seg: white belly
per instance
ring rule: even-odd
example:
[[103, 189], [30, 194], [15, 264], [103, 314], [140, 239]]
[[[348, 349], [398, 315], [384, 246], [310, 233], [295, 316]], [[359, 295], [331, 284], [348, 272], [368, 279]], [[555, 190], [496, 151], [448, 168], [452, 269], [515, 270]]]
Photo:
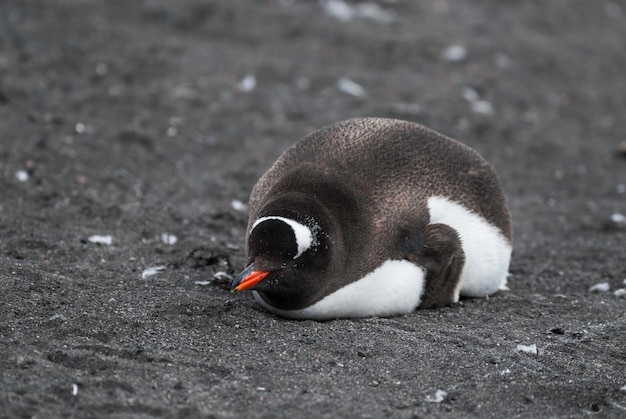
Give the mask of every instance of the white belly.
[[428, 201], [428, 206], [430, 213], [430, 223], [436, 223], [447, 224], [458, 232], [465, 255], [465, 263], [461, 276], [461, 280], [456, 295], [456, 301], [459, 295], [471, 297], [483, 297], [494, 293], [505, 286], [511, 255], [512, 247], [498, 228], [488, 222], [482, 217], [460, 204], [443, 197], [431, 197]]
[[281, 310], [268, 305], [257, 292], [253, 291], [253, 295], [257, 302], [271, 312], [286, 318], [301, 319], [324, 320], [343, 318], [382, 317], [409, 313], [415, 310], [420, 303], [423, 292], [425, 274], [423, 269], [406, 260], [387, 260], [379, 267], [359, 280], [339, 289], [311, 306], [298, 310]]

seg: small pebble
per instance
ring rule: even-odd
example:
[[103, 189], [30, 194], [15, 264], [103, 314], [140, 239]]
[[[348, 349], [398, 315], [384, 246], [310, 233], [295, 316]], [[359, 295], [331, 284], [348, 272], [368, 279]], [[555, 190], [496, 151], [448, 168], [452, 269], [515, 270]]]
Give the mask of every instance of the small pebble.
[[174, 245], [178, 240], [177, 236], [166, 233], [162, 233], [161, 236], [161, 238], [162, 242], [168, 245]]
[[65, 315], [58, 313], [48, 318], [49, 321], [59, 320], [63, 321], [67, 321], [68, 319]]
[[233, 199], [232, 201], [231, 199], [231, 208], [235, 210], [235, 211], [244, 212], [248, 211], [248, 205], [237, 199]]
[[447, 396], [447, 392], [443, 390], [439, 389], [437, 389], [433, 397], [428, 397], [424, 400], [427, 402], [436, 403], [440, 403], [445, 400]]
[[478, 100], [478, 101], [471, 102], [471, 108], [474, 113], [476, 113], [486, 115], [492, 115], [494, 112], [493, 106], [490, 102], [482, 100]]
[[621, 288], [614, 291], [614, 295], [618, 298], [626, 298], [626, 289], [622, 288]]
[[97, 75], [102, 76], [106, 75], [108, 72], [108, 65], [105, 63], [100, 63], [96, 65], [95, 71]]
[[29, 179], [29, 175], [27, 171], [25, 170], [17, 170], [15, 174], [16, 179], [20, 182], [25, 182]]
[[442, 56], [445, 61], [452, 62], [459, 62], [464, 60], [467, 56], [467, 50], [465, 46], [459, 45], [450, 45], [442, 51]]
[[78, 386], [77, 384], [73, 384], [72, 387], [72, 396], [77, 396], [78, 392]]
[[175, 137], [178, 133], [178, 129], [176, 128], [177, 127], [171, 126], [167, 128], [166, 135], [169, 137]]
[[342, 76], [337, 82], [337, 86], [338, 90], [349, 95], [360, 98], [365, 97], [366, 93], [365, 88], [359, 84], [348, 78]]
[[233, 277], [227, 273], [226, 272], [218, 271], [219, 272], [215, 272], [213, 276], [213, 279], [219, 281], [232, 281], [233, 279]]
[[255, 76], [251, 74], [248, 74], [239, 82], [238, 87], [240, 91], [245, 92], [251, 92], [255, 89], [257, 85], [257, 81]]
[[111, 245], [112, 243], [112, 236], [110, 235], [93, 235], [88, 238], [89, 242], [102, 245]]
[[383, 8], [376, 3], [372, 2], [365, 2], [353, 5], [342, 0], [321, 0], [320, 2], [323, 9], [326, 14], [341, 21], [346, 22], [356, 18], [366, 19], [383, 24], [387, 24], [396, 20], [396, 15], [393, 11], [389, 11]]
[[462, 91], [462, 97], [470, 103], [471, 110], [475, 113], [486, 115], [491, 115], [495, 112], [493, 106], [489, 101], [481, 100], [477, 91], [470, 87], [465, 87]]
[[469, 87], [465, 87], [464, 89], [463, 87], [462, 94], [463, 98], [470, 102], [478, 101], [479, 100], [479, 96], [477, 92], [473, 89]]
[[550, 332], [559, 335], [563, 335], [564, 333], [564, 329], [560, 327], [558, 327], [551, 329]]
[[613, 223], [618, 224], [626, 224], [626, 216], [622, 215], [624, 214], [617, 213], [613, 213], [610, 218]]
[[80, 134], [85, 133], [86, 129], [87, 129], [85, 124], [81, 123], [77, 123], [75, 126], [75, 129], [76, 133]]
[[590, 287], [588, 291], [591, 293], [597, 293], [608, 292], [610, 289], [610, 284], [607, 282], [601, 282], [603, 283], [598, 283]]
[[153, 276], [166, 269], [166, 266], [161, 265], [161, 266], [150, 267], [145, 269], [142, 273], [141, 276], [142, 279], [145, 279], [149, 277]]
[[502, 358], [503, 357], [496, 355], [489, 357], [489, 362], [496, 365], [501, 363], [502, 362]]
[[213, 282], [211, 281], [194, 281], [194, 283], [195, 285], [204, 286], [210, 285]]
[[332, 17], [342, 21], [348, 21], [352, 19], [354, 15], [354, 11], [352, 7], [348, 4], [342, 0], [326, 0], [321, 2], [320, 3], [323, 8], [325, 13]]
[[522, 352], [527, 353], [533, 354], [537, 354], [537, 348], [536, 344], [526, 345], [518, 344], [516, 347], [515, 351], [518, 353]]

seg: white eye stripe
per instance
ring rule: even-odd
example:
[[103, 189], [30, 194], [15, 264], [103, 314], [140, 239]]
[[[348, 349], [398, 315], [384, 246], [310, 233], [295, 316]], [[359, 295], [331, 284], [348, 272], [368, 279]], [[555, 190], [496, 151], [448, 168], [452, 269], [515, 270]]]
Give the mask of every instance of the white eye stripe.
[[269, 220], [278, 220], [284, 222], [292, 228], [296, 239], [297, 249], [297, 253], [294, 257], [294, 259], [298, 258], [301, 254], [310, 248], [313, 242], [313, 235], [309, 227], [290, 219], [278, 216], [269, 216], [265, 217], [261, 217], [254, 222], [250, 230], [251, 234], [256, 226], [262, 222]]

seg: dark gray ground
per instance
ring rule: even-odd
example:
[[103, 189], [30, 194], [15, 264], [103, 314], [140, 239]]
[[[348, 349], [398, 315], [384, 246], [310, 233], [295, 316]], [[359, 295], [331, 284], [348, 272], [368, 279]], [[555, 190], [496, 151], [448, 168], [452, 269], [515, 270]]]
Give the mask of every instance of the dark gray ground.
[[[626, 413], [626, 299], [613, 295], [626, 277], [625, 224], [611, 221], [611, 214], [626, 214], [626, 159], [617, 153], [618, 144], [626, 139], [626, 5], [602, 1], [549, 1], [543, 2], [377, 1], [392, 22], [357, 15], [346, 21], [330, 16], [316, 1], [189, 1], [1, 0], [0, 17], [0, 417], [499, 417], [624, 417]], [[466, 300], [456, 306], [388, 319], [294, 322], [277, 318], [256, 307], [248, 294], [232, 295], [220, 281], [198, 286], [219, 271], [235, 273], [243, 267], [246, 213], [231, 208], [233, 198], [245, 202], [252, 185], [283, 149], [311, 130], [353, 116], [389, 116], [417, 121], [475, 147], [496, 166], [507, 194], [516, 233], [509, 290], [486, 300]], [[493, 106], [491, 115], [474, 112], [464, 93], [468, 87]], [[456, 43], [467, 47], [467, 56], [460, 62], [445, 61], [441, 52]], [[344, 77], [365, 89], [353, 96], [337, 86]], [[610, 283], [610, 292], [592, 294], [587, 289], [600, 281]], [[90, 243], [89, 236], [112, 235], [111, 246]], [[144, 268], [166, 265], [157, 275], [142, 279]], [[537, 354], [515, 352], [518, 344], [537, 346]], [[428, 402], [439, 389], [448, 393], [441, 403]], [[179, 239], [173, 246], [162, 241], [163, 232]], [[256, 86], [239, 84], [247, 75], [255, 76]], [[29, 176], [24, 182], [15, 178], [20, 170]]]

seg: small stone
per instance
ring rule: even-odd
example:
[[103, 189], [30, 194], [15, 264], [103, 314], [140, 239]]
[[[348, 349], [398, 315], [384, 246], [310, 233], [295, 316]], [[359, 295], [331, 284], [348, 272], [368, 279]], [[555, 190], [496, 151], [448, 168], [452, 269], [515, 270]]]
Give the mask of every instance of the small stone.
[[366, 92], [364, 87], [350, 79], [345, 77], [341, 77], [337, 82], [337, 86], [338, 90], [344, 93], [348, 94], [352, 96], [361, 98], [366, 96]]
[[479, 100], [479, 96], [477, 92], [477, 91], [470, 87], [464, 87], [462, 91], [462, 95], [464, 99], [465, 99], [469, 102], [474, 102]]
[[467, 50], [465, 46], [459, 45], [449, 45], [442, 53], [442, 57], [445, 61], [452, 62], [460, 62], [464, 60], [467, 56]]
[[527, 345], [519, 344], [518, 343], [515, 350], [517, 353], [524, 352], [524, 353], [537, 354], [537, 348], [536, 344]]
[[196, 285], [203, 286], [211, 285], [212, 283], [212, 281], [194, 281], [195, 286]]
[[154, 266], [156, 267], [151, 267], [147, 268], [142, 272], [141, 277], [143, 279], [153, 276], [166, 269], [166, 266]]
[[624, 214], [617, 213], [613, 213], [610, 218], [613, 223], [618, 224], [625, 224], [626, 222], [626, 216], [622, 215]]
[[626, 298], [626, 289], [622, 288], [621, 288], [614, 291], [614, 295], [618, 298]]
[[320, 2], [323, 8], [325, 13], [332, 17], [342, 21], [346, 22], [350, 20], [354, 17], [355, 13], [353, 7], [348, 4], [342, 0], [328, 0]]
[[167, 128], [166, 135], [169, 137], [174, 137], [178, 134], [178, 130], [177, 127], [171, 126]]
[[161, 236], [161, 238], [162, 242], [168, 245], [174, 245], [178, 240], [177, 236], [170, 234], [166, 233], [162, 233]]
[[588, 291], [591, 293], [599, 293], [608, 292], [610, 289], [610, 284], [607, 282], [601, 282], [603, 283], [598, 283], [590, 287]]
[[233, 199], [232, 201], [231, 199], [231, 208], [236, 211], [240, 212], [244, 212], [248, 211], [248, 205], [237, 199]]
[[255, 76], [251, 74], [248, 74], [239, 82], [238, 87], [241, 92], [251, 92], [255, 89], [257, 85], [257, 81]]
[[88, 238], [89, 242], [102, 245], [111, 245], [112, 243], [112, 236], [110, 235], [93, 235]]
[[443, 390], [439, 389], [437, 389], [433, 397], [426, 397], [425, 401], [433, 403], [440, 403], [444, 401], [447, 396], [447, 392]]
[[498, 355], [494, 355], [494, 356], [489, 357], [489, 362], [496, 365], [501, 363], [502, 361], [502, 357]]
[[471, 108], [474, 113], [476, 113], [486, 115], [492, 115], [494, 112], [493, 106], [490, 102], [483, 100], [479, 100], [477, 101], [471, 102]]
[[25, 182], [29, 179], [29, 175], [27, 171], [25, 170], [17, 170], [15, 174], [16, 179], [20, 182]]
[[380, 385], [380, 383], [378, 381], [374, 380], [370, 382], [369, 385], [373, 387], [376, 387]]
[[604, 222], [604, 229], [609, 232], [614, 231], [622, 231], [626, 229], [626, 216], [620, 213], [612, 213], [608, 220]]
[[214, 274], [211, 282], [215, 285], [226, 287], [229, 287], [231, 283], [232, 283], [234, 278], [229, 274], [225, 272], [221, 271], [219, 271], [215, 273]]
[[551, 333], [559, 335], [563, 335], [565, 332], [563, 328], [559, 327], [555, 327], [550, 330]]
[[108, 72], [108, 65], [105, 63], [100, 63], [96, 65], [95, 71], [97, 75], [102, 76], [106, 75]]

